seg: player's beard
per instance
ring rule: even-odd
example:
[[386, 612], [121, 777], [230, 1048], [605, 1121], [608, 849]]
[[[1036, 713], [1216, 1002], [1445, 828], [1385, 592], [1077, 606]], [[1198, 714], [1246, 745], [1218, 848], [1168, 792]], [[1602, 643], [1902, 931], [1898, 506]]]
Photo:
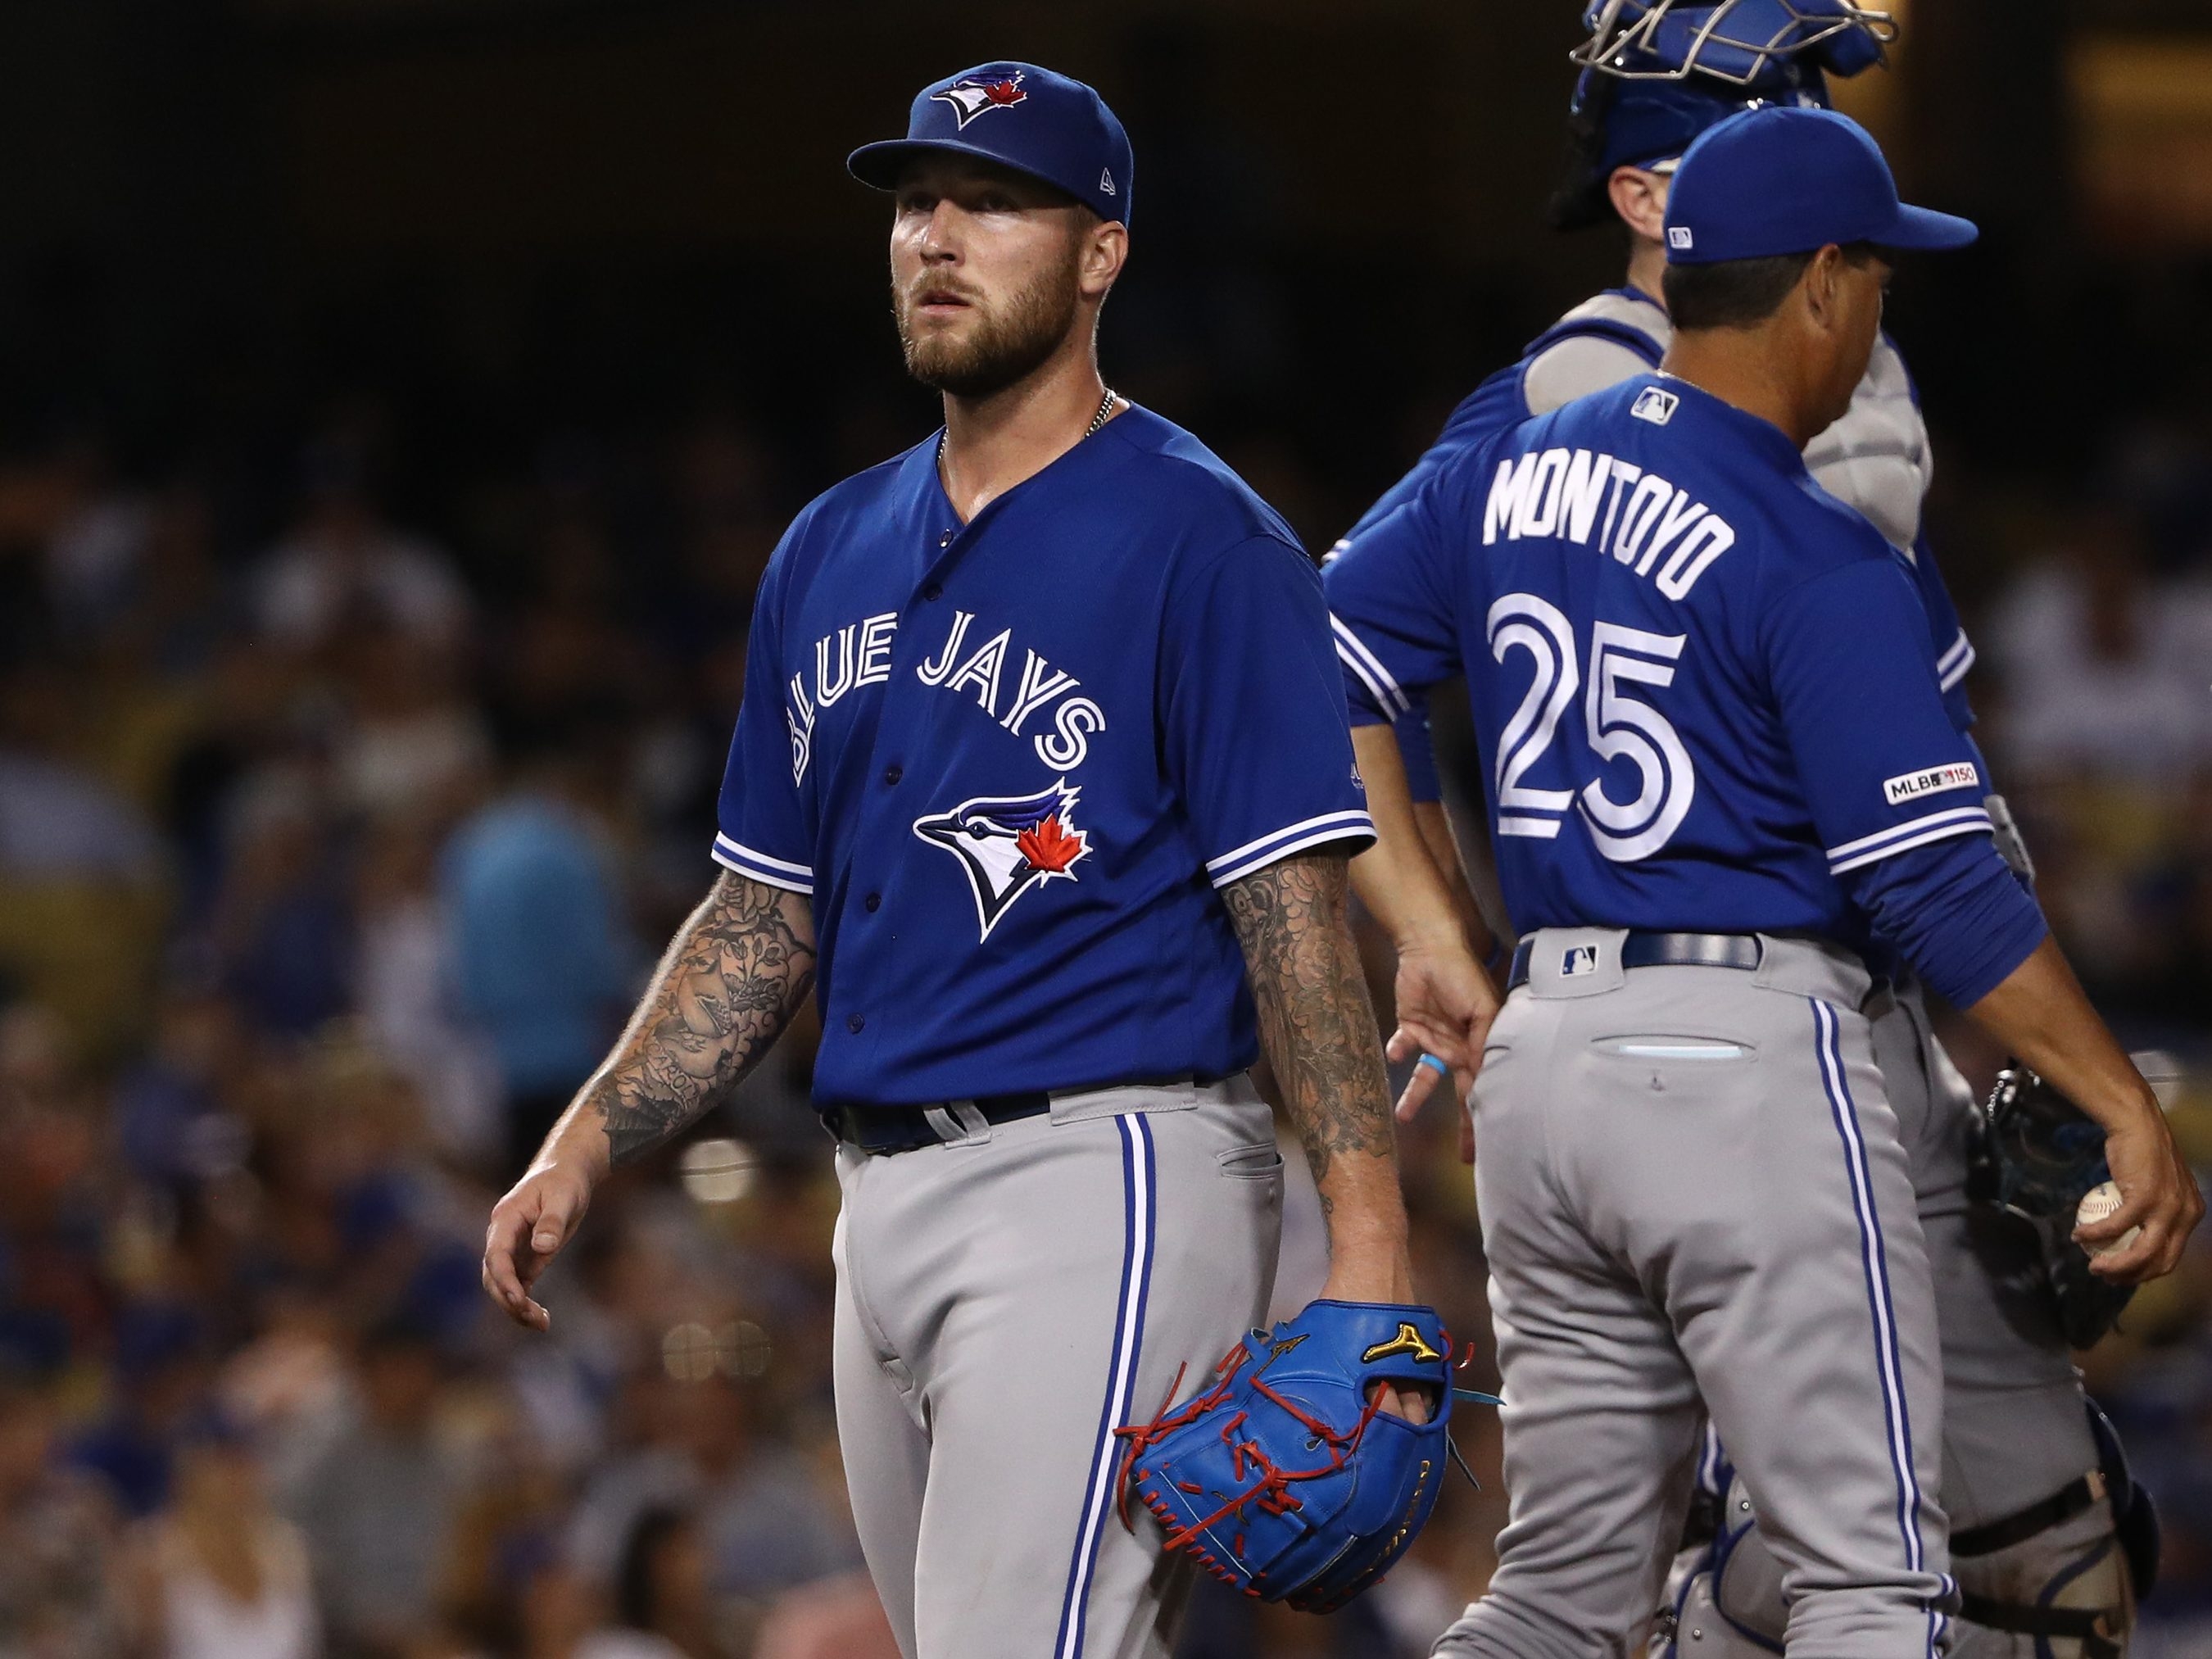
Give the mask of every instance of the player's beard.
[[1074, 325], [1079, 302], [1075, 249], [1066, 261], [1041, 272], [1032, 282], [996, 306], [972, 297], [973, 323], [957, 337], [951, 331], [921, 333], [914, 327], [912, 315], [917, 293], [894, 289], [894, 307], [907, 368], [915, 379], [939, 392], [967, 398], [985, 398], [1020, 382], [1050, 359]]

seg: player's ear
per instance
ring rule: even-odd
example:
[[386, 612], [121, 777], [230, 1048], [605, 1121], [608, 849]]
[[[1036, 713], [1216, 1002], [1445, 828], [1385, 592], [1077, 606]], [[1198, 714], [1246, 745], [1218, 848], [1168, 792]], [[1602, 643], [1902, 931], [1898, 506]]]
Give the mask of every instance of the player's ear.
[[1615, 168], [1607, 181], [1607, 192], [1615, 213], [1634, 234], [1655, 243], [1663, 240], [1668, 183], [1665, 176], [1629, 165]]
[[1840, 318], [1842, 297], [1840, 289], [1846, 258], [1841, 247], [1830, 244], [1820, 249], [1808, 263], [1798, 285], [1798, 297], [1814, 325], [1825, 331], [1836, 327]]
[[1120, 221], [1104, 222], [1093, 218], [1083, 229], [1079, 260], [1079, 281], [1080, 290], [1085, 296], [1103, 298], [1117, 279], [1127, 255], [1127, 230]]

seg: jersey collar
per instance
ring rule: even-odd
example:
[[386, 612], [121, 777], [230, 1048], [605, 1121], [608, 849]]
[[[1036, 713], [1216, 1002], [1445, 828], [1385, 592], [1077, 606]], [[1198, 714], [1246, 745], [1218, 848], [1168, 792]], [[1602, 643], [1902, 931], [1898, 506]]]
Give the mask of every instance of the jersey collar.
[[1778, 426], [1735, 405], [1691, 381], [1662, 370], [1654, 370], [1645, 380], [1664, 386], [1667, 390], [1680, 392], [1700, 407], [1714, 412], [1712, 417], [1732, 424], [1785, 472], [1804, 472], [1803, 455]]

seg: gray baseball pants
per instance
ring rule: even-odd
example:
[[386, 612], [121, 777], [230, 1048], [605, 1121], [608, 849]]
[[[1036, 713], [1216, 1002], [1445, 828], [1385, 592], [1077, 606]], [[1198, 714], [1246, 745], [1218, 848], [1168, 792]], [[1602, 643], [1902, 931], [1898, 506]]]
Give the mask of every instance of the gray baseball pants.
[[1135, 1532], [1125, 1529], [1113, 1502], [1121, 1445], [1111, 1429], [1154, 1414], [1182, 1375], [1186, 1393], [1263, 1314], [1272, 1288], [1280, 1229], [1282, 1170], [1270, 1111], [1244, 1078], [1218, 1085], [1115, 1089], [1056, 1097], [1051, 1113], [993, 1127], [971, 1110], [945, 1114], [945, 1144], [883, 1158], [840, 1146], [834, 1372], [840, 1440], [860, 1540], [902, 1653], [912, 1659], [1158, 1659], [1169, 1652], [1194, 1571], [1185, 1557], [1161, 1558], [1158, 1528], [1137, 1505]]
[[[2034, 1239], [2020, 1225], [1968, 1200], [1966, 1194], [1971, 1090], [1934, 1035], [1922, 991], [1909, 981], [1873, 1016], [1875, 1053], [1911, 1162], [1935, 1288], [1944, 1374], [1942, 1499], [1954, 1528], [1963, 1530], [2019, 1513], [2097, 1467], [2097, 1451]], [[1780, 1577], [1741, 1485], [1727, 1495], [1728, 1536], [1717, 1584], [1713, 1553], [1702, 1546], [1677, 1560], [1665, 1599], [1675, 1611], [1674, 1651], [1697, 1659], [1755, 1659], [1779, 1638], [1788, 1617]], [[2089, 1512], [1992, 1555], [1956, 1559], [1952, 1569], [1962, 1589], [2003, 1603], [2096, 1607], [2128, 1607], [2132, 1602], [2108, 1504], [2100, 1500]], [[1952, 1659], [2070, 1659], [2081, 1644], [2071, 1638], [2038, 1638], [1955, 1620], [1952, 1633]]]
[[1942, 1389], [1934, 1296], [1906, 1155], [1874, 1059], [1867, 971], [1851, 953], [1815, 942], [1768, 937], [1760, 968], [1620, 967], [1618, 931], [1574, 929], [1535, 933], [1529, 983], [1510, 997], [1493, 1029], [1475, 1094], [1477, 1182], [1505, 1398], [1502, 1417], [1510, 1514], [1489, 1591], [1438, 1641], [1437, 1653], [1521, 1659], [1626, 1654], [1641, 1647], [1683, 1516], [1703, 1421], [1702, 1400], [1758, 1503], [1790, 1596], [1789, 1652], [1803, 1659], [1895, 1659], [1938, 1651], [1951, 1593], [1939, 1479]]

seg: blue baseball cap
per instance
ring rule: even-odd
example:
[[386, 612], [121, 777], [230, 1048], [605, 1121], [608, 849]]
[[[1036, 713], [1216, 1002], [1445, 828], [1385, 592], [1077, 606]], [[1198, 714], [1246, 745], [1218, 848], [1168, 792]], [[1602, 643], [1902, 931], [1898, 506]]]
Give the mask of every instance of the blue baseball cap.
[[1763, 106], [1729, 118], [1705, 131], [1686, 152], [1671, 183], [1666, 220], [1667, 258], [1670, 265], [1710, 264], [1816, 251], [1826, 245], [1865, 242], [1907, 251], [1960, 248], [1977, 240], [1978, 228], [1967, 219], [1900, 203], [1888, 164], [1870, 135], [1850, 118], [1832, 110]]
[[945, 151], [981, 158], [1046, 182], [1075, 197], [1107, 221], [1130, 221], [1133, 161], [1127, 131], [1097, 93], [1086, 84], [1030, 64], [1000, 62], [979, 65], [925, 88], [913, 100], [907, 137], [863, 145], [848, 157], [848, 170], [860, 180], [878, 189], [893, 190], [906, 163], [916, 155]]

